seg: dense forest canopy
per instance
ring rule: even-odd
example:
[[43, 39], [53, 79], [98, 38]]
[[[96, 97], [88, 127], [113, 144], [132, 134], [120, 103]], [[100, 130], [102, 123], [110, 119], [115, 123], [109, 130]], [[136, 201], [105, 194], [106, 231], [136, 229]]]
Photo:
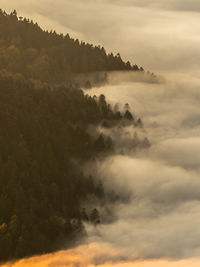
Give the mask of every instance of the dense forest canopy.
[[[91, 97], [85, 96], [81, 90], [62, 87], [52, 88], [42, 85], [38, 86], [20, 75], [12, 75], [1, 71], [0, 76], [0, 204], [0, 259], [3, 260], [51, 251], [58, 248], [58, 241], [65, 238], [65, 242], [68, 243], [72, 235], [81, 230], [81, 204], [86, 200], [88, 195], [93, 195], [97, 197], [102, 197], [102, 187], [95, 183], [92, 177], [84, 177], [80, 170], [80, 163], [95, 157], [100, 153], [112, 151], [113, 147], [112, 140], [108, 137], [101, 135], [95, 137], [88, 134], [87, 129], [88, 124], [98, 124], [105, 118], [118, 121], [117, 116], [101, 98], [97, 101]], [[76, 224], [71, 223], [73, 218], [77, 220]]]
[[25, 18], [18, 17], [16, 11], [12, 11], [10, 15], [0, 10], [0, 68], [13, 73], [23, 73], [24, 76], [29, 77], [47, 82], [55, 83], [59, 83], [62, 81], [70, 81], [72, 73], [80, 73], [117, 70], [124, 70], [143, 71], [143, 68], [140, 68], [136, 65], [132, 65], [129, 61], [125, 62], [121, 59], [120, 54], [113, 55], [113, 53], [107, 54], [104, 48], [99, 46], [95, 46], [78, 40], [73, 39], [68, 35], [58, 34], [54, 31], [49, 32], [41, 29], [38, 24]]
[[83, 232], [83, 221], [86, 220], [95, 225], [100, 223], [100, 216], [95, 206], [89, 211], [84, 206], [89, 197], [101, 201], [105, 198], [103, 184], [95, 177], [83, 175], [81, 167], [82, 163], [113, 151], [114, 144], [111, 138], [97, 131], [93, 134], [88, 131], [89, 127], [112, 127], [118, 124], [124, 125], [131, 124], [135, 127], [143, 127], [140, 118], [136, 121], [128, 109], [122, 113], [118, 110], [112, 109], [102, 94], [99, 98], [86, 95], [79, 89], [69, 84], [59, 85], [62, 81], [70, 81], [70, 75], [75, 72], [89, 72], [107, 70], [135, 70], [140, 71], [138, 67], [122, 61], [120, 55], [106, 54], [105, 49], [74, 40], [68, 36], [59, 35], [54, 32], [45, 32], [35, 23], [26, 19], [18, 18], [15, 10], [9, 15], [0, 10], [0, 261], [4, 261], [31, 255], [50, 252], [74, 242], [76, 236]]
[[0, 261], [7, 260], [40, 253], [46, 253], [61, 248], [63, 244], [68, 245], [73, 242], [76, 236], [83, 232], [83, 221], [86, 220], [95, 224], [100, 222], [99, 216], [95, 206], [90, 210], [83, 209], [84, 205], [89, 197], [101, 200], [104, 196], [104, 190], [100, 181], [90, 176], [86, 178], [81, 170], [82, 163], [113, 151], [114, 145], [111, 138], [100, 133], [91, 134], [87, 131], [90, 125], [94, 127], [101, 125], [107, 127], [111, 127], [122, 122], [135, 125], [136, 122], [129, 111], [122, 113], [113, 110], [102, 94], [99, 98], [87, 96], [79, 89], [62, 86], [53, 87], [39, 81], [27, 79], [21, 74], [11, 74], [1, 70], [0, 75], [0, 208]]

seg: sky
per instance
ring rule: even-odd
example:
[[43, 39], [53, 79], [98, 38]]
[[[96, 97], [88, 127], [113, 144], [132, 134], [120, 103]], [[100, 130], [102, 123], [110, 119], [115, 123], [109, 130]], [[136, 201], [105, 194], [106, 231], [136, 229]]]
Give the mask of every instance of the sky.
[[[88, 169], [101, 178], [107, 190], [114, 188], [120, 193], [129, 192], [131, 196], [129, 203], [122, 203], [116, 207], [112, 207], [116, 220], [109, 224], [103, 224], [96, 228], [86, 225], [88, 237], [85, 243], [73, 249], [24, 260], [11, 264], [4, 265], [4, 267], [42, 266], [47, 267], [91, 267], [95, 266], [106, 267], [195, 267], [200, 266], [200, 166], [200, 121], [199, 117], [200, 85], [199, 71], [200, 65], [200, 4], [199, 0], [56, 0], [16, 0], [12, 1], [0, 0], [1, 8], [9, 12], [15, 8], [19, 14], [33, 19], [46, 29], [55, 29], [59, 32], [68, 33], [73, 37], [89, 42], [103, 45], [107, 51], [120, 52], [122, 57], [157, 73], [163, 75], [164, 79], [158, 84], [143, 81], [139, 78], [135, 82], [133, 77], [124, 73], [115, 73], [109, 74], [110, 83], [102, 88], [94, 88], [88, 93], [92, 95], [104, 93], [111, 104], [118, 102], [122, 105], [128, 102], [135, 116], [141, 117], [144, 123], [144, 132], [137, 130], [139, 135], [146, 135], [152, 144], [149, 150], [126, 151], [125, 155], [119, 153], [93, 165], [89, 165]], [[135, 132], [135, 128], [127, 128], [118, 138], [121, 142], [130, 141]], [[119, 128], [110, 134], [119, 133]]]
[[51, 0], [42, 0], [38, 1], [32, 0], [13, 0], [15, 1], [0, 0], [1, 8], [11, 12], [15, 7], [20, 15], [28, 17], [38, 21], [41, 26], [46, 29], [56, 29], [58, 32], [69, 33], [74, 37], [86, 41], [102, 45], [109, 51], [120, 52], [121, 56], [126, 60], [130, 60], [147, 69], [154, 71], [183, 71], [187, 70], [198, 75], [199, 71], [198, 68], [200, 57], [200, 53], [198, 48], [200, 45], [200, 29], [198, 26], [200, 23], [200, 2], [197, 0], [96, 0], [59, 0], [55, 1]]

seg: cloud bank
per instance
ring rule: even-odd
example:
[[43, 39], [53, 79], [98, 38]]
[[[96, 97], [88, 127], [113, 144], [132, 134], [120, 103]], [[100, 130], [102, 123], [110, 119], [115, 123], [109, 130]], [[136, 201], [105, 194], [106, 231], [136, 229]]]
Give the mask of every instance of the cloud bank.
[[[114, 222], [105, 222], [97, 227], [86, 226], [88, 238], [83, 245], [71, 250], [18, 262], [14, 266], [36, 266], [41, 263], [45, 266], [129, 266], [198, 266], [200, 251], [200, 232], [199, 228], [200, 220], [200, 181], [199, 177], [200, 171], [199, 166], [200, 138], [199, 105], [200, 93], [199, 89], [200, 83], [199, 79], [191, 76], [179, 74], [173, 75], [168, 74], [165, 82], [156, 84], [128, 80], [127, 76], [124, 80], [122, 73], [121, 82], [117, 85], [112, 83], [102, 88], [95, 88], [87, 92], [98, 95], [104, 92], [111, 103], [119, 102], [124, 103], [129, 102], [132, 110], [136, 110], [138, 115], [143, 118], [146, 133], [151, 141], [152, 146], [147, 150], [140, 150], [124, 155], [118, 154], [98, 162], [89, 171], [94, 172], [102, 179], [106, 189], [113, 190], [120, 194], [128, 192], [130, 197], [128, 202], [120, 203], [111, 207], [115, 218]], [[129, 128], [130, 132], [136, 130]]]
[[127, 255], [133, 255], [137, 258], [148, 259], [158, 259], [167, 258], [179, 260], [184, 258], [199, 257], [200, 251], [199, 235], [200, 201], [199, 195], [200, 181], [199, 177], [200, 171], [199, 167], [200, 157], [200, 124], [199, 117], [200, 79], [187, 75], [166, 73], [166, 80], [162, 83], [155, 84], [139, 82], [133, 83], [130, 76], [130, 83], [123, 73], [116, 73], [121, 81], [119, 85], [111, 84], [104, 88], [94, 88], [90, 94], [104, 93], [113, 104], [118, 100], [123, 103], [129, 102], [132, 110], [136, 110], [138, 115], [143, 118], [146, 133], [151, 141], [152, 147], [146, 151], [138, 151], [125, 156], [118, 155], [98, 165], [99, 174], [104, 180], [105, 185], [110, 189], [115, 188], [120, 192], [131, 191], [131, 201], [128, 205], [121, 204], [115, 210], [118, 220], [113, 224], [100, 226], [97, 233], [90, 231], [91, 241], [103, 240], [119, 248], [126, 248]]
[[15, 8], [21, 13], [37, 20], [46, 28], [56, 28], [61, 32], [69, 32], [74, 36], [91, 42], [103, 44], [109, 51], [121, 52], [122, 56], [147, 68], [158, 71], [165, 76], [165, 81], [156, 84], [135, 80], [118, 72], [116, 78], [108, 85], [103, 88], [95, 88], [88, 93], [97, 95], [103, 93], [111, 103], [129, 103], [133, 110], [144, 122], [146, 134], [152, 145], [150, 150], [131, 152], [125, 156], [117, 155], [93, 166], [93, 170], [101, 177], [106, 187], [121, 192], [131, 192], [131, 197], [129, 203], [123, 203], [113, 207], [113, 211], [117, 219], [114, 223], [103, 224], [96, 228], [86, 226], [89, 236], [86, 244], [71, 250], [17, 262], [10, 266], [120, 266], [182, 266], [199, 266], [200, 246], [200, 177], [200, 126], [199, 109], [200, 93], [199, 65], [200, 57], [199, 49], [200, 43], [199, 16], [200, 6], [199, 1], [175, 0], [164, 1], [154, 0], [132, 0], [114, 1], [110, 0], [96, 1], [89, 0], [63, 1], [42, 0], [38, 2], [31, 0], [15, 0], [15, 3], [0, 0], [1, 6], [7, 10]]

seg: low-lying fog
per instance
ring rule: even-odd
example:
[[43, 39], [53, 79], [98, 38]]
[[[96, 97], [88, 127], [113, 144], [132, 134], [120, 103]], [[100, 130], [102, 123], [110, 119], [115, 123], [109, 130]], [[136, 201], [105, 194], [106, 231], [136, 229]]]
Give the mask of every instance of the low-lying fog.
[[103, 88], [94, 88], [89, 94], [97, 94], [104, 93], [111, 102], [129, 103], [133, 111], [143, 119], [146, 134], [151, 142], [151, 148], [147, 150], [139, 150], [129, 155], [116, 155], [108, 159], [102, 164], [98, 164], [99, 174], [108, 186], [112, 188], [117, 188], [122, 191], [127, 190], [132, 191], [132, 200], [130, 204], [119, 205], [116, 209], [118, 220], [113, 224], [100, 226], [98, 230], [92, 231], [90, 241], [98, 240], [103, 241], [125, 250], [125, 254], [128, 259], [153, 259], [157, 258], [180, 259], [200, 256], [200, 230], [199, 226], [200, 220], [200, 164], [200, 109], [199, 105], [200, 95], [200, 79], [189, 77], [185, 75], [167, 75], [164, 82], [156, 84], [137, 82], [129, 82], [127, 75], [116, 73], [114, 75], [121, 76], [121, 83], [115, 84], [116, 77], [110, 77], [110, 84]]
[[[91, 95], [98, 95], [103, 93], [111, 104], [118, 102], [122, 106], [128, 102], [135, 116], [142, 117], [145, 132], [138, 131], [138, 135], [145, 134], [151, 142], [151, 148], [144, 150], [128, 151], [123, 155], [119, 153], [93, 165], [92, 170], [100, 176], [106, 188], [116, 189], [119, 193], [129, 192], [131, 197], [129, 202], [116, 205], [112, 207], [116, 220], [112, 223], [101, 225], [95, 228], [86, 226], [89, 236], [85, 243], [74, 249], [34, 258], [20, 261], [12, 265], [7, 264], [3, 266], [68, 267], [116, 266], [121, 267], [200, 267], [200, 104], [200, 78], [194, 75], [199, 75], [200, 43], [199, 32], [200, 12], [200, 0], [100, 0], [96, 1], [86, 0], [61, 0], [57, 1], [47, 0], [18, 0], [12, 1], [0, 0], [2, 7], [9, 10], [15, 8], [22, 14], [38, 20], [47, 29], [56, 27], [58, 31], [69, 32], [74, 36], [84, 40], [102, 44], [110, 51], [120, 52], [126, 59], [160, 73], [164, 77], [160, 83], [151, 83], [143, 79], [134, 77], [128, 73], [113, 73], [109, 75], [110, 83], [104, 87], [96, 88], [86, 92]], [[134, 135], [135, 129], [129, 127], [128, 136]]]
[[187, 169], [198, 170], [200, 156], [198, 157], [200, 150], [200, 109], [199, 105], [200, 97], [200, 78], [185, 74], [174, 74], [166, 73], [160, 83], [134, 82], [131, 74], [115, 72], [109, 76], [110, 84], [101, 88], [96, 88], [85, 92], [94, 95], [105, 94], [111, 104], [119, 103], [123, 106], [125, 103], [129, 103], [130, 109], [137, 117], [141, 117], [144, 124], [144, 130], [152, 145], [151, 149], [142, 154], [138, 150], [138, 155], [146, 158], [164, 162], [173, 166], [178, 166]]
[[199, 104], [200, 96], [200, 79], [182, 74], [172, 75], [168, 73], [160, 83], [149, 83], [139, 78], [135, 83], [131, 74], [117, 72], [109, 75], [109, 84], [103, 87], [95, 88], [85, 92], [91, 95], [99, 95], [103, 93], [111, 104], [118, 102], [122, 108], [125, 103], [129, 103], [130, 109], [136, 117], [141, 117], [144, 124], [143, 133], [138, 129], [128, 127], [129, 136], [138, 131], [138, 135], [145, 133], [151, 143], [151, 147], [147, 149], [139, 149], [135, 151], [127, 151], [123, 156], [119, 153], [98, 163], [89, 170], [99, 175], [106, 188], [115, 190], [119, 193], [129, 192], [131, 197], [129, 202], [113, 205], [112, 211], [116, 219], [113, 223], [103, 224], [96, 227], [86, 226], [88, 237], [84, 244], [74, 249], [18, 262], [14, 266], [72, 266], [157, 266], [161, 267], [168, 266], [199, 266], [200, 246], [200, 153], [200, 108]]

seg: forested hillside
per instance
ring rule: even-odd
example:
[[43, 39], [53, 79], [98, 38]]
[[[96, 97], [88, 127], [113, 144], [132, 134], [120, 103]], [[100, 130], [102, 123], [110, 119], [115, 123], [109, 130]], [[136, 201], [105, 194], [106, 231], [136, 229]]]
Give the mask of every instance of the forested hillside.
[[69, 81], [72, 73], [108, 70], [140, 70], [136, 67], [122, 61], [119, 55], [106, 54], [104, 48], [96, 47], [71, 39], [68, 35], [64, 36], [43, 31], [37, 24], [22, 18], [18, 18], [15, 11], [10, 14], [0, 11], [0, 261], [4, 261], [27, 256], [54, 251], [67, 244], [73, 243], [76, 237], [83, 232], [83, 221], [86, 220], [91, 223], [96, 224], [100, 222], [99, 214], [95, 206], [90, 210], [85, 209], [85, 204], [91, 196], [99, 201], [104, 199], [104, 191], [102, 183], [96, 177], [86, 176], [82, 173], [82, 164], [88, 161], [112, 152], [114, 148], [112, 139], [98, 131], [90, 132], [88, 128], [107, 127], [112, 127], [122, 123], [120, 127], [129, 123], [136, 127], [142, 125], [141, 120], [134, 121], [132, 114], [126, 109], [123, 114], [118, 110], [113, 110], [102, 94], [99, 98], [86, 96], [82, 91], [68, 83], [64, 86], [57, 86], [64, 81]]
[[94, 46], [85, 42], [73, 39], [69, 35], [57, 34], [54, 30], [54, 32], [43, 31], [38, 25], [38, 24], [21, 17], [17, 17], [16, 11], [14, 11], [10, 14], [7, 14], [0, 9], [0, 68], [13, 73], [23, 73], [24, 76], [52, 83], [68, 82], [71, 78], [72, 73], [80, 73], [117, 70], [125, 70], [142, 71], [144, 70], [136, 65], [131, 66], [130, 62], [124, 62], [119, 55], [107, 54], [104, 48], [99, 46]]
[[[67, 245], [76, 235], [82, 231], [82, 221], [86, 216], [82, 217], [81, 210], [89, 195], [100, 199], [104, 197], [103, 188], [101, 182], [91, 177], [85, 177], [81, 172], [81, 163], [94, 158], [103, 153], [111, 153], [113, 149], [113, 143], [110, 137], [106, 137], [100, 133], [96, 136], [89, 134], [87, 130], [90, 125], [96, 126], [105, 121], [115, 125], [122, 120], [129, 120], [132, 124], [131, 118], [127, 118], [127, 113], [122, 116], [119, 111], [114, 112], [106, 102], [103, 95], [98, 99], [83, 95], [82, 91], [74, 88], [58, 87], [53, 89], [41, 83], [29, 81], [19, 74], [13, 75], [1, 71], [0, 76], [0, 260], [6, 260], [51, 251], [60, 248], [63, 239]], [[91, 216], [91, 223], [99, 222], [94, 210]]]

